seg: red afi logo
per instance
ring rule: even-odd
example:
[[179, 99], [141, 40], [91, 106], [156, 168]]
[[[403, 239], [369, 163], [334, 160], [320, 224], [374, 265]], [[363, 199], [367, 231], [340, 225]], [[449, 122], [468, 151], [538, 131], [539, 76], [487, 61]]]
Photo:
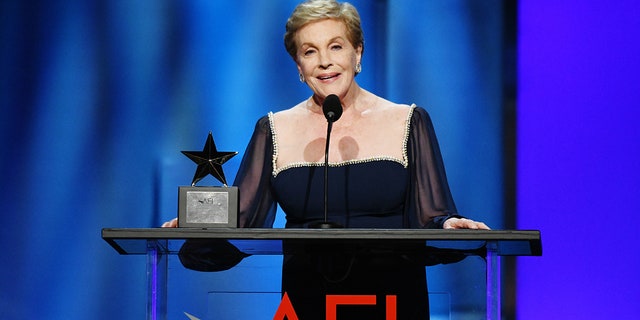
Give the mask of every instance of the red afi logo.
[[[326, 320], [337, 320], [337, 305], [376, 305], [376, 295], [326, 295]], [[285, 318], [289, 320], [299, 320], [286, 291], [272, 320], [284, 320]], [[386, 320], [396, 320], [396, 311], [397, 299], [395, 295], [386, 295]]]

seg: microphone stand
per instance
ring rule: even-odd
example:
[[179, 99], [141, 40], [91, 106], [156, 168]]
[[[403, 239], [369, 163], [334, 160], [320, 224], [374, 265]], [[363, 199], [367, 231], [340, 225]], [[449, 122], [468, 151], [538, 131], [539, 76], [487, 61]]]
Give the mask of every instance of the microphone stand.
[[335, 222], [328, 221], [328, 172], [329, 164], [328, 160], [330, 139], [330, 134], [332, 129], [332, 125], [334, 121], [334, 116], [333, 112], [329, 112], [327, 118], [328, 122], [327, 131], [327, 135], [325, 149], [324, 174], [324, 221], [320, 222], [313, 223], [308, 226], [311, 228], [324, 229], [343, 228], [343, 226]]

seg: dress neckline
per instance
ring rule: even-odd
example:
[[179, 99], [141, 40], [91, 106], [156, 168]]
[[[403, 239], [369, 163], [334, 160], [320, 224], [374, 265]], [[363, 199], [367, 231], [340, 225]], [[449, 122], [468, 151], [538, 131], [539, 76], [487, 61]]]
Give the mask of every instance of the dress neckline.
[[[383, 155], [335, 162], [329, 162], [329, 167], [338, 167], [378, 161], [390, 161], [400, 163], [405, 169], [408, 165], [407, 146], [410, 130], [411, 119], [416, 105], [412, 104], [407, 114], [405, 122], [405, 128], [404, 137], [402, 143], [402, 160], [395, 157]], [[268, 113], [270, 130], [271, 130], [273, 148], [272, 161], [272, 165], [273, 169], [272, 174], [274, 178], [281, 172], [292, 168], [324, 166], [324, 162], [295, 162], [287, 164], [281, 167], [277, 167], [278, 151], [277, 134], [275, 128], [273, 111]]]

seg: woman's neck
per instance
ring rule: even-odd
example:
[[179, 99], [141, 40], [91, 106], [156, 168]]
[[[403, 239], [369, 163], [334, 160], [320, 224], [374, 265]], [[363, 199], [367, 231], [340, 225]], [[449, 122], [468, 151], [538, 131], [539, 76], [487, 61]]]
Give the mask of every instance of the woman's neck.
[[[343, 113], [350, 113], [355, 112], [360, 113], [372, 106], [370, 99], [371, 94], [367, 91], [357, 86], [351, 90], [343, 97], [339, 97], [343, 109]], [[307, 103], [307, 108], [314, 113], [318, 113], [322, 114], [322, 105], [325, 100], [321, 98], [314, 94]]]

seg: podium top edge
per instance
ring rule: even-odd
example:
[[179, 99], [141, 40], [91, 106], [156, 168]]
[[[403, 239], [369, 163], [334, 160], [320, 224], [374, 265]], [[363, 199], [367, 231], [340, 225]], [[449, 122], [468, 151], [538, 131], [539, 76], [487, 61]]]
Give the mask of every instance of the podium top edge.
[[540, 241], [540, 230], [504, 230], [440, 229], [308, 229], [283, 228], [103, 228], [101, 237], [106, 240], [113, 239], [146, 239], [150, 240], [169, 239], [225, 239], [229, 240], [258, 239], [269, 240], [302, 239], [369, 240], [417, 240], [468, 241], [472, 240], [485, 241], [497, 240], [504, 241]]

